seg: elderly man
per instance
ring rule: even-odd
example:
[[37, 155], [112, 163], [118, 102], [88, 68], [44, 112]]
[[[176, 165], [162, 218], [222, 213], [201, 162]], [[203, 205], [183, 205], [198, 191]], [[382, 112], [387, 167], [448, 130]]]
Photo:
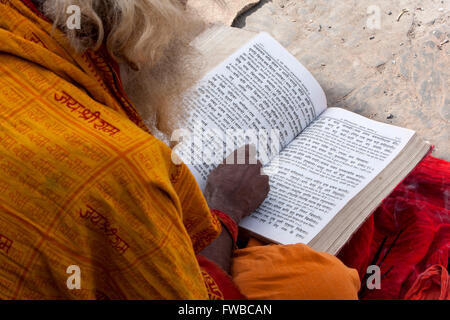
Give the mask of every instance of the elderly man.
[[[202, 299], [287, 298], [277, 293], [292, 288], [275, 275], [277, 264], [288, 264], [293, 275], [286, 277], [300, 289], [291, 298], [355, 298], [359, 286], [356, 272], [345, 267], [333, 257], [315, 252], [303, 245], [289, 246], [251, 247], [236, 252], [233, 270], [234, 283], [228, 275], [239, 220], [253, 211], [267, 197], [268, 178], [259, 174], [260, 165], [221, 165], [209, 178], [206, 201], [187, 166], [172, 164], [170, 148], [154, 137], [169, 132], [182, 112], [168, 103], [183, 90], [189, 75], [182, 67], [186, 61], [180, 53], [200, 29], [199, 24], [187, 18], [180, 1], [136, 0], [73, 0], [0, 0], [0, 299]], [[71, 13], [76, 14], [78, 7], [82, 16], [81, 25], [65, 23]], [[268, 269], [265, 257], [274, 260]], [[248, 268], [258, 261], [258, 267], [253, 271]], [[261, 267], [271, 272], [259, 275]], [[133, 101], [126, 96], [125, 86]]]

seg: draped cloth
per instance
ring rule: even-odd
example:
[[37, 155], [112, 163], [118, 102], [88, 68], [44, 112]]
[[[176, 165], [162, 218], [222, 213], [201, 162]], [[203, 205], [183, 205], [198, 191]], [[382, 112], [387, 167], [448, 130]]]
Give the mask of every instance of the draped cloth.
[[236, 250], [232, 266], [233, 279], [239, 288], [249, 299], [266, 300], [357, 300], [360, 287], [360, 279], [356, 270], [347, 267], [337, 258], [329, 254], [315, 251], [303, 244], [285, 245], [262, 245], [255, 239], [250, 239], [249, 245], [244, 249]]
[[[361, 289], [359, 295], [361, 299], [450, 299], [450, 293], [449, 278], [448, 274], [450, 250], [450, 162], [427, 156], [390, 195], [383, 202], [375, 212], [361, 227], [341, 251], [338, 256], [347, 266], [357, 269], [362, 280]], [[376, 290], [368, 290], [366, 286], [367, 276], [366, 272], [369, 265], [376, 265], [380, 267], [381, 275], [381, 288]]]
[[[117, 69], [104, 50], [75, 54], [64, 35], [29, 7], [30, 1], [0, 0], [0, 299], [193, 299], [224, 298], [217, 283], [199, 263], [195, 256], [221, 233], [221, 227], [216, 217], [212, 215], [195, 180], [185, 165], [175, 166], [171, 160], [171, 150], [147, 132], [136, 111], [123, 91]], [[79, 267], [80, 290], [68, 289], [68, 266]]]

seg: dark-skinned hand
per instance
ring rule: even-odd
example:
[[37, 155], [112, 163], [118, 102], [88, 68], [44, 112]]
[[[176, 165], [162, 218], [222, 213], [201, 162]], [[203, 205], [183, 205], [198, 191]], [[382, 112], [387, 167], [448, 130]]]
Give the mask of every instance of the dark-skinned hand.
[[269, 191], [269, 176], [262, 174], [262, 164], [256, 160], [256, 153], [254, 145], [247, 145], [237, 150], [226, 159], [225, 162], [212, 171], [208, 178], [205, 190], [205, 197], [210, 208], [219, 210], [227, 214], [239, 223], [241, 219], [247, 216], [257, 209], [267, 196]]

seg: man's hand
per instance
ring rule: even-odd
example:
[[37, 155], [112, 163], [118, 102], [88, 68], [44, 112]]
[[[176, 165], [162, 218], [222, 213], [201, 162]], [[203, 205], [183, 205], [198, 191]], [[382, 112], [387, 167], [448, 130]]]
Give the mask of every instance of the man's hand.
[[261, 175], [262, 165], [260, 162], [255, 160], [255, 147], [248, 145], [236, 151], [227, 158], [224, 164], [219, 165], [209, 176], [205, 190], [205, 197], [210, 208], [219, 210], [227, 214], [239, 223], [241, 219], [247, 216], [257, 209], [267, 196], [270, 188], [268, 175]]

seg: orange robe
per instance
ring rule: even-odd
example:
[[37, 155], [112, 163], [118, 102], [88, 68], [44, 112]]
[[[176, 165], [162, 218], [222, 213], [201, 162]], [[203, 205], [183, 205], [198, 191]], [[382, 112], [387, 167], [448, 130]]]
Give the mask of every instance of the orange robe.
[[[78, 56], [70, 47], [62, 33], [56, 29], [51, 37], [52, 25], [18, 0], [0, 0], [0, 299], [108, 299], [208, 299], [208, 291], [195, 255], [219, 235], [220, 223], [211, 214], [196, 182], [185, 165], [175, 166], [171, 160], [171, 150], [140, 127], [140, 123], [136, 113], [121, 89], [119, 77], [102, 55], [91, 52]], [[66, 282], [72, 273], [67, 274], [68, 266], [77, 265], [81, 273], [81, 290], [70, 290]]]
[[345, 266], [339, 259], [327, 253], [317, 252], [304, 244], [286, 245], [271, 245], [263, 246], [257, 239], [250, 239], [248, 247], [235, 252], [232, 268], [233, 279], [242, 293], [250, 299], [263, 300], [357, 300], [360, 283], [358, 272]]

